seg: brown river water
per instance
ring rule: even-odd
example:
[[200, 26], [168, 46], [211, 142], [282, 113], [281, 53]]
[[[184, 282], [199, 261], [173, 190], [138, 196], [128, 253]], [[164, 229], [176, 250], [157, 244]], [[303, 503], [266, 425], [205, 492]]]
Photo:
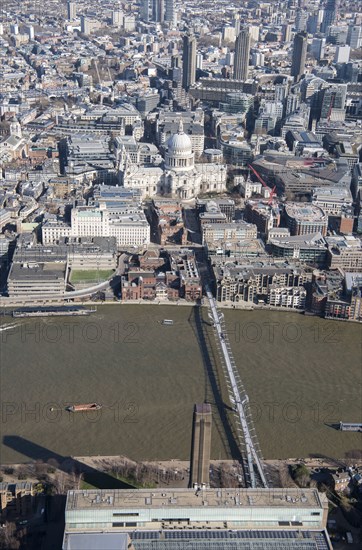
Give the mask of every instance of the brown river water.
[[[233, 446], [227, 423], [232, 414], [206, 310], [184, 306], [122, 305], [98, 306], [98, 311], [88, 317], [58, 317], [17, 319], [2, 317], [0, 321], [1, 463], [71, 456], [98, 455], [125, 455], [137, 460], [190, 458], [193, 404], [207, 400], [213, 405], [212, 459], [232, 458]], [[264, 458], [304, 457], [320, 455], [341, 458], [361, 448], [361, 434], [338, 431], [332, 426], [340, 421], [361, 422], [362, 393], [361, 325], [324, 320], [288, 312], [250, 311], [227, 311], [225, 315], [231, 345], [247, 394]], [[104, 406], [97, 412], [71, 414], [65, 410], [67, 404], [99, 402]], [[165, 326], [160, 323], [165, 318], [174, 320], [173, 326]]]

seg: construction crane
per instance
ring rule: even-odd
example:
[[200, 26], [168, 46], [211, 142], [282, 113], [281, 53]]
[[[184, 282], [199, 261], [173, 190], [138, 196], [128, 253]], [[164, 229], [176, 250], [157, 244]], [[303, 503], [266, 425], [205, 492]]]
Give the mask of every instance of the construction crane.
[[256, 176], [264, 188], [268, 189], [270, 191], [270, 195], [268, 201], [269, 206], [272, 203], [273, 199], [276, 194], [276, 187], [275, 185], [272, 189], [267, 185], [259, 174], [251, 164], [248, 165], [248, 166]]

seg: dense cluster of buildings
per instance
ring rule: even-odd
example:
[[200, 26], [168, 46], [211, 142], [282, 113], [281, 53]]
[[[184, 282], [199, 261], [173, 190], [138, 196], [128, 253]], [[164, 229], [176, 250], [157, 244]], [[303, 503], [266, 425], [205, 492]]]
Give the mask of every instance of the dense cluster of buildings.
[[[2, 293], [11, 298], [67, 296], [84, 288], [88, 277], [91, 290], [118, 280], [116, 295], [123, 300], [199, 300], [201, 281], [192, 247], [195, 243], [203, 248], [214, 273], [215, 291], [219, 301], [236, 305], [295, 308], [337, 318], [359, 318], [362, 218], [362, 99], [361, 18], [353, 0], [302, 3], [291, 0], [241, 6], [222, 2], [218, 10], [188, 2], [182, 5], [171, 0], [144, 0], [121, 6], [112, 1], [101, 7], [74, 0], [41, 12], [26, 5], [21, 10], [11, 5], [0, 15], [0, 183], [1, 273]], [[91, 246], [95, 249], [76, 267], [75, 256]], [[158, 257], [147, 266], [147, 249]], [[194, 215], [198, 227], [189, 222]]]
[[169, 250], [161, 255], [158, 250], [149, 250], [141, 256], [131, 257], [121, 281], [121, 296], [124, 301], [154, 300], [163, 301], [176, 301], [180, 298], [190, 302], [200, 301], [202, 296], [202, 286], [200, 277], [193, 252], [184, 248], [174, 250]]
[[[362, 322], [362, 19], [357, 0], [265, 0], [261, 2], [227, 2], [156, 0], [90, 2], [71, 0], [61, 3], [51, 0], [41, 7], [40, 2], [4, 2], [0, 14], [0, 291], [2, 304], [21, 306], [78, 301], [118, 300], [122, 302], [201, 303], [206, 278], [220, 304], [228, 307], [296, 310], [329, 318]], [[208, 488], [208, 463], [196, 458], [193, 470], [203, 461], [202, 484], [192, 489], [112, 490], [69, 491], [66, 508], [63, 548], [127, 548], [137, 550], [187, 546], [212, 549], [244, 547], [295, 550], [331, 550], [326, 529], [328, 502], [316, 489], [248, 489]], [[30, 483], [0, 484], [2, 517], [29, 515], [34, 490]], [[207, 453], [211, 421], [206, 403], [196, 413], [204, 415], [193, 435], [198, 441], [197, 458]], [[344, 480], [337, 476], [334, 482], [343, 486]]]

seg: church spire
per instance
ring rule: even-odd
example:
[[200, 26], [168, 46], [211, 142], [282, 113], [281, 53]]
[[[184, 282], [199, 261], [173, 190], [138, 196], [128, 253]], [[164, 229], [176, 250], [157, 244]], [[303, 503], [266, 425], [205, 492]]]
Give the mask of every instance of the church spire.
[[183, 134], [184, 132], [183, 127], [183, 123], [182, 118], [180, 118], [178, 128], [178, 134]]

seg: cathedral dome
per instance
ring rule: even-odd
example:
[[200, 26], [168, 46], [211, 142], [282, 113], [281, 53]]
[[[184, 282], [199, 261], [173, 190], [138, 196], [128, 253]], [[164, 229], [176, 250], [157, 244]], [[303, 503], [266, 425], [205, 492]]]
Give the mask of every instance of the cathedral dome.
[[183, 128], [182, 120], [180, 120], [178, 131], [177, 133], [170, 137], [167, 143], [168, 151], [169, 155], [190, 155], [192, 152], [192, 144], [190, 138], [184, 133]]

